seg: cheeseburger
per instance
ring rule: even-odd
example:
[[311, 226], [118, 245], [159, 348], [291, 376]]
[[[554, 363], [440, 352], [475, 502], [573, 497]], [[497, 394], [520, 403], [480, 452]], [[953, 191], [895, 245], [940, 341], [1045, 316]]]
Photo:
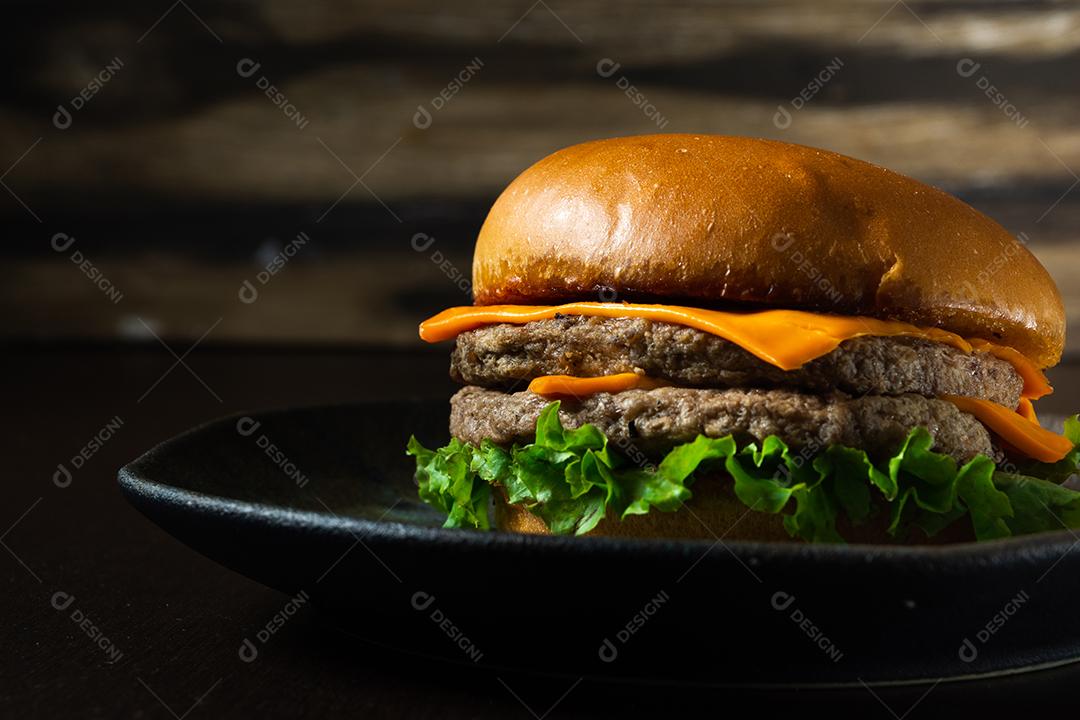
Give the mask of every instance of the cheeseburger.
[[1060, 361], [1066, 323], [1061, 298], [1050, 276], [1030, 252], [1001, 226], [947, 193], [874, 165], [824, 150], [759, 139], [701, 135], [655, 135], [588, 142], [558, 151], [524, 171], [498, 198], [478, 233], [473, 266], [474, 305], [444, 310], [419, 326], [425, 342], [454, 341], [449, 373], [464, 386], [451, 400], [449, 445], [433, 451], [410, 439], [421, 499], [447, 513], [446, 526], [537, 533], [853, 542], [938, 542], [991, 539], [1080, 526], [1080, 494], [1065, 485], [1079, 466], [1080, 423], [1072, 417], [1062, 436], [1040, 426], [1032, 403], [1052, 391], [1042, 371]]

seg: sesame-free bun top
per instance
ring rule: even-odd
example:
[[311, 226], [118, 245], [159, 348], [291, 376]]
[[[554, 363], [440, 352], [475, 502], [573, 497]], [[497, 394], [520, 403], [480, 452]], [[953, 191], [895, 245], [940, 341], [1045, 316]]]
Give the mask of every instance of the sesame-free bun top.
[[999, 224], [947, 193], [878, 166], [824, 150], [762, 139], [706, 135], [672, 134], [608, 139], [568, 147], [540, 160], [515, 179], [495, 202], [480, 232], [474, 256], [473, 287], [476, 304], [546, 304], [574, 300], [628, 300], [728, 307], [782, 307], [901, 320], [1014, 347], [1043, 368], [1058, 363], [1064, 346], [1065, 318], [1060, 295], [1049, 274], [1026, 248]]

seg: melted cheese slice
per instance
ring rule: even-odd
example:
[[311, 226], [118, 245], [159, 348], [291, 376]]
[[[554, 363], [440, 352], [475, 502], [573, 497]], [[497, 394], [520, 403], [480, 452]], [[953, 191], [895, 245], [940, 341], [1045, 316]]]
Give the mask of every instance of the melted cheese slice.
[[1042, 462], [1055, 462], [1061, 459], [1073, 449], [1073, 443], [1066, 438], [1043, 428], [1020, 413], [1020, 409], [1013, 411], [1001, 405], [987, 400], [949, 395], [942, 395], [941, 399], [949, 401], [962, 411], [972, 415], [1012, 447], [1024, 454]]
[[1029, 398], [1022, 397], [1016, 410], [1017, 413], [1028, 420], [1037, 424], [1040, 424], [1032, 402]]
[[987, 352], [1012, 364], [1024, 382], [1023, 397], [1036, 399], [1053, 392], [1044, 374], [1029, 360], [1015, 349], [978, 339], [969, 341], [956, 334], [937, 328], [922, 328], [907, 323], [854, 316], [840, 316], [792, 310], [770, 310], [742, 313], [655, 304], [579, 302], [555, 306], [494, 305], [449, 308], [420, 324], [420, 337], [429, 343], [452, 339], [463, 332], [487, 325], [500, 323], [523, 324], [562, 315], [577, 315], [601, 317], [636, 317], [687, 326], [729, 340], [766, 362], [784, 370], [793, 370], [812, 360], [830, 353], [844, 341], [861, 336], [910, 336], [946, 344], [966, 352]]
[[543, 376], [533, 379], [530, 383], [528, 390], [549, 399], [578, 398], [598, 393], [616, 393], [630, 389], [652, 389], [670, 385], [670, 383], [634, 373], [621, 373], [612, 375], [593, 377], [579, 377], [564, 375]]

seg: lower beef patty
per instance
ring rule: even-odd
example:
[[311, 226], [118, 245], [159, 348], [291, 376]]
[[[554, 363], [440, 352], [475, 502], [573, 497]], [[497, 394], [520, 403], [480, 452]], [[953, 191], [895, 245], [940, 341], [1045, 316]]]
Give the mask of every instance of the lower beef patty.
[[987, 399], [1012, 408], [1017, 406], [1023, 382], [1010, 363], [985, 353], [967, 353], [945, 345], [917, 338], [865, 336], [846, 341], [833, 352], [792, 371], [782, 371], [723, 338], [688, 327], [638, 318], [603, 318], [579, 316], [564, 316], [520, 325], [500, 324], [483, 327], [459, 334], [452, 357], [451, 375], [464, 384], [503, 388], [542, 375], [598, 376], [639, 370], [685, 387], [783, 387], [824, 394], [836, 390], [853, 395], [897, 395], [913, 393], [929, 397], [950, 394]]
[[[816, 451], [835, 443], [863, 449], [876, 459], [894, 454], [914, 426], [926, 427], [935, 439], [935, 449], [964, 461], [980, 453], [997, 458], [986, 429], [974, 418], [947, 402], [915, 395], [851, 397], [837, 392], [827, 397], [782, 390], [700, 389], [668, 387], [651, 390], [629, 390], [618, 393], [601, 393], [561, 405], [560, 417], [565, 426], [576, 427], [584, 423], [594, 424], [619, 447], [633, 456], [632, 448], [654, 459], [674, 446], [694, 439], [699, 434], [717, 438], [732, 434], [738, 439], [761, 439], [774, 433], [793, 447]], [[525, 443], [534, 439], [536, 418], [548, 401], [528, 391], [510, 394], [473, 386], [462, 388], [451, 400], [450, 432], [454, 437], [476, 444], [487, 438], [498, 444]]]

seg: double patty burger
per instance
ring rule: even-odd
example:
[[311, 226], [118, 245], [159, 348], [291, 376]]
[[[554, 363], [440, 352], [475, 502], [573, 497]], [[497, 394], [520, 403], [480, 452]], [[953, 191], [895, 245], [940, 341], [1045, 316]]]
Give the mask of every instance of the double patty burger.
[[1077, 468], [1080, 426], [1071, 418], [1063, 437], [1040, 427], [1031, 402], [1052, 391], [1041, 370], [1059, 362], [1066, 332], [1062, 301], [1050, 276], [1027, 249], [998, 224], [942, 191], [876, 166], [830, 152], [760, 139], [695, 135], [655, 135], [590, 142], [561, 150], [527, 169], [500, 195], [479, 233], [473, 267], [474, 306], [448, 309], [421, 324], [420, 336], [429, 343], [454, 339], [450, 375], [465, 386], [451, 399], [450, 444], [434, 452], [411, 440], [421, 497], [448, 514], [447, 525], [527, 532], [870, 542], [983, 539], [1080, 526], [1080, 494], [1063, 485]]

